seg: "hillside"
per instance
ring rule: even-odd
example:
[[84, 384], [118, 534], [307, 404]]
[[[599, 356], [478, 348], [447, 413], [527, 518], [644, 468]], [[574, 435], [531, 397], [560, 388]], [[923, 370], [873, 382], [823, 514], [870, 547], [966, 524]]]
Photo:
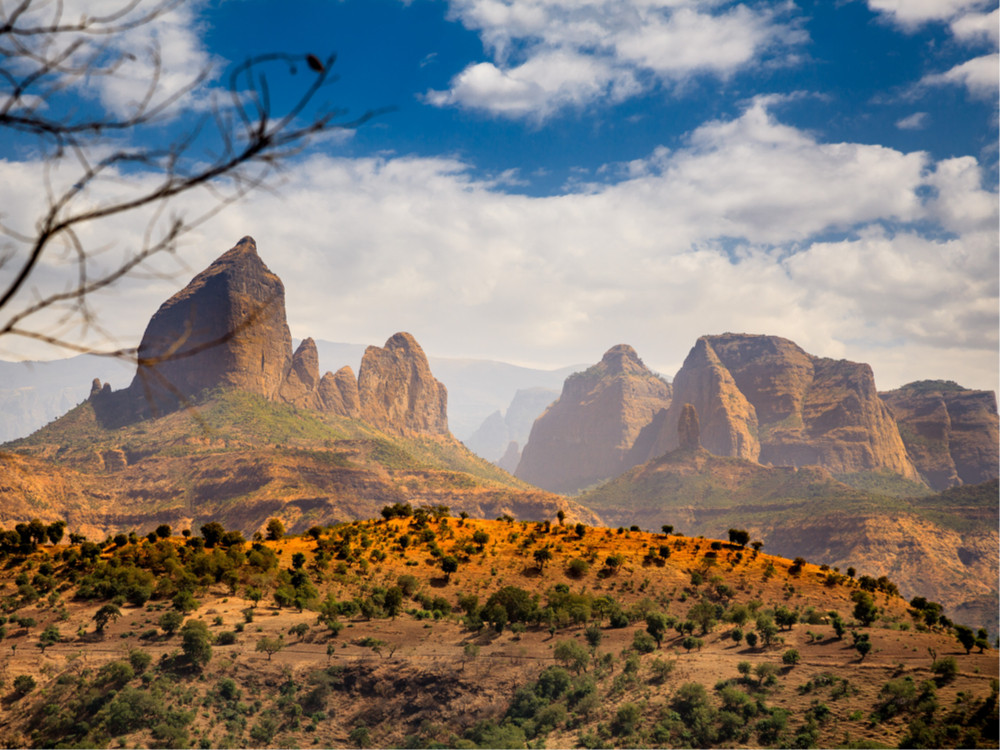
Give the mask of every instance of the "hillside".
[[18, 553], [16, 539], [4, 538], [5, 639], [12, 647], [5, 665], [0, 740], [5, 746], [522, 747], [528, 742], [561, 747], [713, 746], [990, 747], [997, 742], [997, 652], [982, 641], [964, 648], [931, 602], [902, 600], [888, 581], [842, 573], [712, 540], [566, 525], [462, 519], [417, 512], [410, 516], [311, 529], [308, 537], [246, 543], [216, 526], [187, 538], [156, 534]]
[[380, 507], [397, 502], [448, 506], [483, 518], [511, 514], [532, 519], [554, 518], [560, 509], [573, 519], [594, 524], [598, 517], [567, 499], [527, 486], [469, 451], [450, 436], [386, 434], [363, 422], [270, 401], [258, 395], [231, 390], [214, 392], [197, 406], [119, 428], [102, 426], [90, 400], [29, 437], [3, 446], [9, 455], [0, 464], [0, 522], [11, 524], [37, 516], [48, 522], [61, 518], [68, 521], [70, 529], [98, 536], [163, 523], [188, 526], [217, 520], [250, 536], [271, 516], [280, 517], [289, 529], [302, 531], [313, 525], [378, 515]]
[[[576, 498], [612, 525], [635, 525], [654, 530], [667, 523], [686, 533], [719, 536], [734, 526], [747, 529], [771, 551], [786, 556], [799, 556], [844, 569], [851, 566], [891, 577], [907, 596], [921, 595], [940, 601], [952, 617], [980, 622], [997, 631], [998, 521], [996, 482], [937, 495], [926, 494], [908, 498], [854, 488], [836, 480], [823, 468], [766, 467], [740, 458], [714, 456], [705, 449], [673, 451], [638, 467]], [[888, 488], [897, 490], [897, 480], [887, 476]], [[875, 476], [869, 476], [868, 485], [876, 487]]]

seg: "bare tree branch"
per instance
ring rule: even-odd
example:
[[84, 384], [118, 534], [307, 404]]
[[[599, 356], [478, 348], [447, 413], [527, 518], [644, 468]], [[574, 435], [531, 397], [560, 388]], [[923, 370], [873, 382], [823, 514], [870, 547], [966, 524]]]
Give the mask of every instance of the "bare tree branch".
[[[74, 335], [52, 330], [52, 315], [60, 312], [59, 325], [81, 327], [84, 332], [100, 328], [89, 297], [133, 275], [154, 256], [176, 251], [178, 239], [260, 186], [319, 133], [333, 129], [356, 128], [384, 110], [371, 111], [347, 120], [342, 110], [315, 107], [318, 93], [333, 81], [334, 55], [268, 53], [254, 56], [234, 67], [228, 77], [228, 92], [171, 144], [151, 147], [154, 127], [177, 115], [184, 98], [201, 92], [213, 73], [206, 68], [175, 90], [164, 90], [164, 62], [155, 44], [139, 52], [150, 71], [146, 88], [123, 116], [98, 111], [80, 89], [99, 77], [120, 75], [124, 65], [136, 60], [136, 53], [123, 45], [129, 33], [160, 22], [183, 7], [185, 0], [123, 0], [119, 8], [105, 15], [69, 19], [62, 1], [22, 0], [7, 14], [0, 3], [0, 132], [33, 139], [33, 149], [45, 166], [46, 200], [29, 231], [0, 215], [0, 235], [9, 238], [0, 258], [0, 337], [17, 336], [64, 349], [139, 361], [134, 350], [115, 348], [98, 352]], [[141, 243], [109, 270], [95, 262], [100, 250], [88, 246], [79, 230], [105, 221], [110, 226], [129, 216], [141, 216], [146, 222]], [[33, 294], [32, 280], [58, 247], [76, 265], [72, 282], [60, 291]], [[305, 76], [290, 106], [275, 113], [269, 75], [297, 76], [300, 66]], [[212, 201], [197, 213], [165, 219], [181, 196], [203, 188]], [[204, 156], [207, 144], [215, 149], [206, 162]], [[129, 186], [128, 192], [111, 189], [123, 183]]]

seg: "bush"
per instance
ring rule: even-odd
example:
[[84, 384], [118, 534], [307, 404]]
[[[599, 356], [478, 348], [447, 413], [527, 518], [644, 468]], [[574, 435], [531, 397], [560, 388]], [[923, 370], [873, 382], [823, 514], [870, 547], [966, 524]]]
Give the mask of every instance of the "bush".
[[22, 697], [31, 692], [37, 685], [36, 681], [30, 675], [18, 675], [13, 682], [14, 691], [17, 697]]
[[782, 657], [783, 663], [792, 667], [800, 661], [800, 654], [796, 649], [792, 648], [785, 651]]
[[631, 648], [640, 653], [651, 653], [656, 650], [656, 640], [645, 630], [637, 630], [634, 635]]
[[566, 575], [574, 579], [579, 579], [584, 577], [589, 571], [589, 564], [584, 560], [579, 558], [575, 558], [570, 560], [567, 566]]

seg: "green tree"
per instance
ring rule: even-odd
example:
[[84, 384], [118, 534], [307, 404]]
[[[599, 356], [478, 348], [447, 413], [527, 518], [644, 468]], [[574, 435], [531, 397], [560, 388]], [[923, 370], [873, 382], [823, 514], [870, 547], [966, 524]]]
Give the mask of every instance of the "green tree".
[[480, 552], [484, 549], [485, 545], [489, 542], [489, 535], [486, 531], [479, 529], [474, 532], [472, 536], [472, 540], [477, 546]]
[[96, 624], [96, 632], [102, 634], [108, 624], [120, 618], [122, 613], [118, 606], [113, 603], [108, 603], [98, 609], [93, 618]]
[[732, 528], [728, 530], [729, 542], [744, 547], [748, 544], [750, 537], [749, 533], [745, 530]]
[[275, 541], [281, 540], [285, 533], [285, 528], [281, 520], [277, 518], [272, 518], [268, 520], [266, 527], [266, 537], [268, 540]]
[[442, 570], [445, 574], [445, 578], [446, 582], [450, 582], [451, 575], [456, 572], [457, 572], [459, 565], [458, 559], [450, 554], [441, 558], [441, 566]]
[[43, 653], [46, 648], [59, 642], [63, 639], [57, 627], [53, 623], [45, 628], [39, 637], [38, 644]]
[[800, 654], [795, 648], [786, 650], [782, 656], [782, 660], [784, 664], [791, 666], [798, 664], [800, 660]]
[[972, 629], [966, 626], [960, 625], [955, 625], [954, 628], [956, 638], [965, 650], [967, 654], [971, 653], [971, 649], [976, 645], [976, 636]]
[[159, 538], [164, 539], [172, 537], [172, 530], [170, 525], [166, 524], [162, 524], [157, 526], [155, 530], [155, 535]]
[[161, 615], [158, 621], [158, 625], [168, 636], [174, 634], [181, 626], [184, 620], [184, 615], [180, 612], [176, 610], [168, 610]]
[[200, 529], [204, 542], [206, 548], [213, 548], [220, 542], [225, 533], [225, 528], [221, 523], [215, 522], [210, 522], [203, 525]]
[[274, 637], [264, 636], [259, 639], [255, 648], [256, 652], [266, 653], [269, 662], [273, 655], [283, 649], [285, 645], [283, 638], [280, 636], [276, 638]]
[[545, 547], [534, 551], [533, 556], [535, 563], [540, 571], [544, 569], [545, 564], [552, 559], [552, 555], [551, 550], [547, 547]]
[[713, 628], [717, 621], [717, 612], [715, 604], [707, 599], [702, 599], [692, 606], [689, 610], [686, 618], [699, 626], [703, 635], [709, 633]]
[[46, 529], [46, 535], [51, 544], [56, 545], [62, 540], [66, 526], [66, 521], [58, 520], [48, 525]]
[[603, 638], [603, 632], [599, 624], [593, 623], [585, 628], [584, 633], [585, 638], [593, 651], [596, 651]]
[[658, 648], [662, 647], [662, 641], [666, 633], [671, 626], [670, 619], [662, 612], [651, 612], [645, 617], [647, 631], [655, 640]]
[[581, 644], [574, 640], [564, 640], [556, 643], [553, 653], [555, 659], [563, 664], [568, 668], [573, 670], [578, 674], [585, 670], [589, 662], [590, 657], [586, 648]]
[[852, 598], [855, 602], [853, 613], [854, 618], [860, 622], [865, 626], [870, 626], [878, 616], [878, 609], [872, 597], [868, 592], [859, 590], [852, 593]]
[[210, 661], [212, 654], [212, 637], [206, 624], [197, 620], [189, 620], [181, 629], [182, 642], [181, 647], [184, 654], [192, 665], [201, 669]]

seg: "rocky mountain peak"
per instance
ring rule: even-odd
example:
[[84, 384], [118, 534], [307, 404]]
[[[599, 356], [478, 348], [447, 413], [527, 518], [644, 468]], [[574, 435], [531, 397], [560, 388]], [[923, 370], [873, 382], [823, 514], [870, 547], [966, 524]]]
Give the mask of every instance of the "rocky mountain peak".
[[646, 452], [632, 456], [637, 465], [677, 447], [682, 404], [692, 403], [700, 416], [702, 445], [716, 455], [740, 457], [778, 466], [820, 465], [837, 474], [886, 470], [911, 479], [918, 479], [891, 414], [878, 396], [871, 369], [867, 364], [815, 357], [788, 340], [773, 336], [727, 333], [698, 339], [674, 380], [674, 403], [664, 418], [658, 421], [656, 439], [640, 443]]
[[384, 348], [369, 347], [357, 380], [349, 367], [320, 376], [317, 346], [312, 338], [305, 338], [294, 352], [285, 312], [284, 285], [259, 257], [254, 239], [245, 236], [162, 305], [148, 323], [139, 348], [140, 365], [130, 387], [115, 394], [95, 380], [90, 397], [100, 420], [108, 424], [122, 424], [154, 414], [169, 412], [212, 388], [234, 389], [261, 395], [267, 399], [347, 417], [366, 419], [379, 428], [398, 433], [448, 435], [445, 389], [431, 374], [426, 355], [410, 333], [392, 335]]
[[291, 339], [285, 316], [284, 287], [280, 279], [268, 269], [259, 256], [253, 238], [245, 237], [195, 277], [189, 284], [161, 305], [148, 324], [139, 347], [140, 365], [129, 389], [135, 398], [145, 400], [153, 410], [170, 410], [182, 399], [194, 397], [206, 388], [231, 387], [273, 398], [283, 381], [291, 361]]
[[651, 421], [655, 414], [670, 405], [671, 386], [644, 366], [632, 346], [618, 345], [610, 349], [597, 364], [566, 379], [561, 396], [535, 422], [517, 468], [516, 476], [546, 489], [559, 492], [571, 492], [616, 475], [625, 469], [624, 460], [643, 427]]
[[410, 333], [398, 333], [389, 338], [384, 347], [368, 346], [362, 359], [358, 379], [361, 418], [382, 429], [400, 434], [420, 434], [449, 435], [447, 420], [447, 392], [445, 386], [432, 376], [426, 355]]
[[909, 456], [925, 481], [934, 489], [941, 490], [960, 484], [976, 484], [997, 477], [999, 468], [998, 447], [1000, 443], [1000, 423], [998, 419], [996, 393], [967, 389], [951, 381], [933, 381], [927, 380], [907, 384], [898, 389], [879, 394], [894, 416]]
[[625, 373], [642, 373], [648, 371], [632, 346], [625, 344], [618, 344], [609, 349], [602, 357], [601, 363], [607, 375], [615, 375]]

